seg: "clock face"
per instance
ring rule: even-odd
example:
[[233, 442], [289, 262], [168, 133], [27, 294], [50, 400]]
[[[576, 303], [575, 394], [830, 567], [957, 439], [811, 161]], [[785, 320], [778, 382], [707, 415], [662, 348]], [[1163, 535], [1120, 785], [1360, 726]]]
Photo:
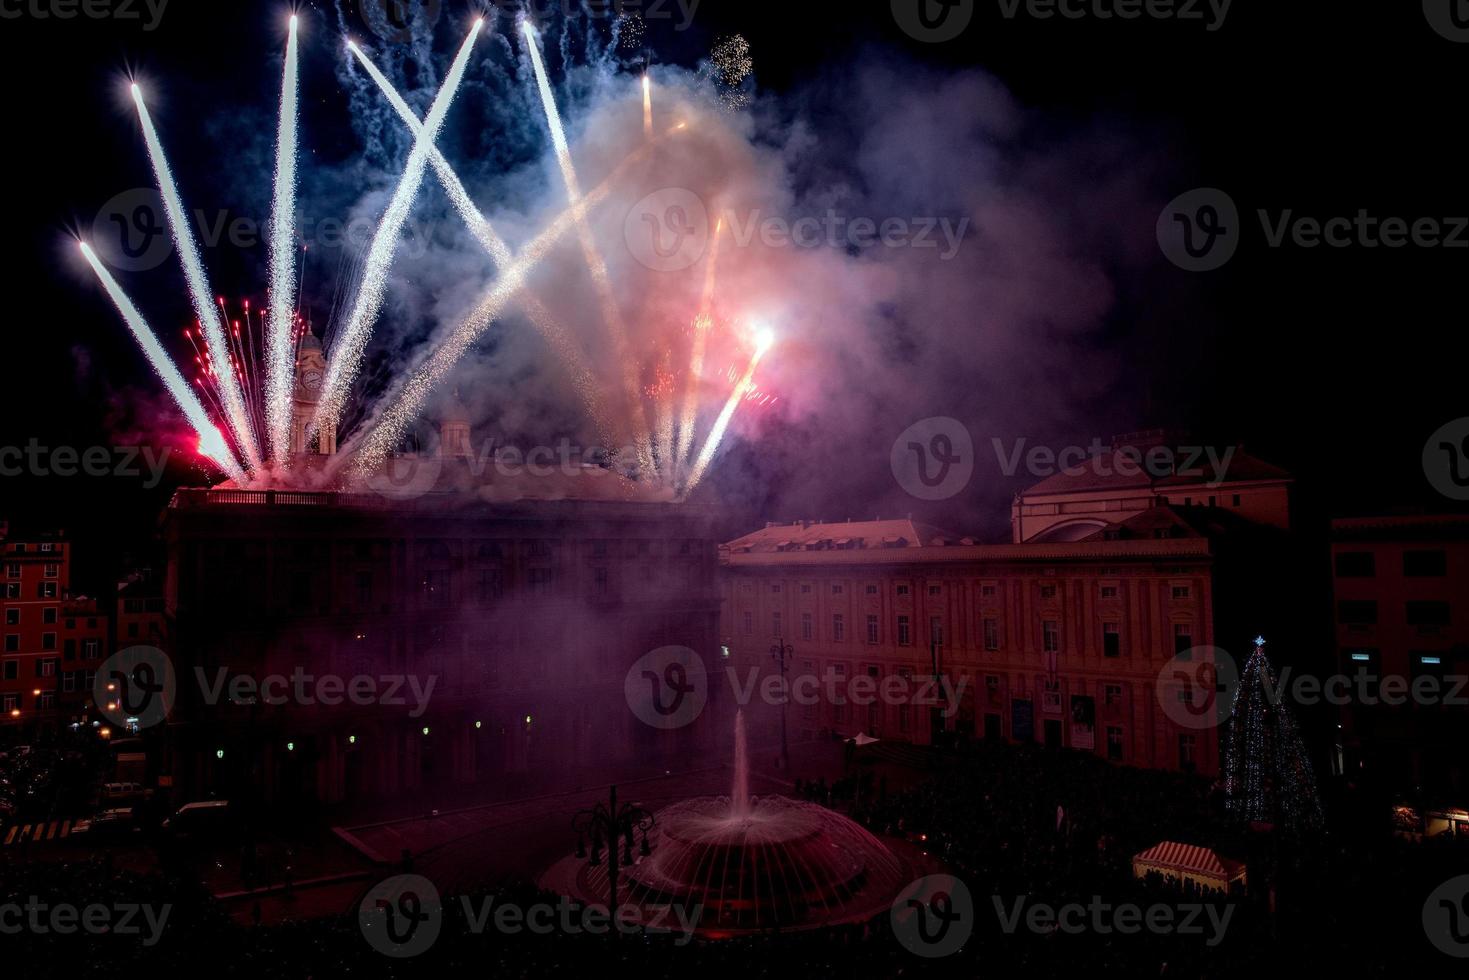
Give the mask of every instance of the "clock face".
[[302, 384], [306, 389], [315, 390], [320, 387], [322, 378], [320, 371], [314, 369], [310, 369], [302, 373]]

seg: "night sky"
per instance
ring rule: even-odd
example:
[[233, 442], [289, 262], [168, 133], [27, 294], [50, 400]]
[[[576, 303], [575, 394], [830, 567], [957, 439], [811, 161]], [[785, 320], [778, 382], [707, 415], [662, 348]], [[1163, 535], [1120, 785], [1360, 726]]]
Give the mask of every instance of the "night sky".
[[[742, 33], [754, 55], [757, 105], [783, 119], [852, 97], [862, 72], [877, 64], [917, 99], [955, 72], [983, 71], [1005, 88], [1025, 117], [998, 152], [1012, 167], [1067, 158], [1069, 144], [1111, 147], [1107, 179], [1126, 173], [1150, 210], [1106, 207], [1107, 195], [1081, 192], [1097, 152], [1078, 153], [1068, 179], [1038, 184], [1066, 226], [1090, 229], [1075, 245], [1110, 283], [1098, 322], [1054, 346], [1054, 362], [1014, 392], [985, 380], [986, 397], [1009, 406], [997, 436], [1060, 444], [1151, 426], [1191, 428], [1213, 442], [1235, 441], [1295, 473], [1306, 521], [1403, 505], [1450, 506], [1425, 483], [1419, 454], [1434, 429], [1465, 414], [1466, 343], [1460, 290], [1469, 229], [1461, 229], [1457, 248], [1268, 247], [1257, 212], [1440, 219], [1467, 217], [1460, 94], [1469, 71], [1469, 47], [1438, 36], [1417, 3], [1235, 3], [1217, 32], [1198, 22], [1007, 19], [991, 0], [956, 41], [921, 44], [897, 29], [887, 3], [797, 4], [701, 0], [687, 32], [649, 22], [647, 41], [658, 62], [694, 67], [720, 36]], [[142, 403], [158, 401], [158, 388], [121, 323], [74, 253], [73, 237], [116, 192], [152, 183], [125, 86], [133, 74], [144, 83], [189, 206], [264, 211], [264, 198], [244, 199], [268, 183], [286, 5], [173, 0], [151, 32], [140, 21], [19, 18], [0, 20], [11, 224], [4, 251], [11, 302], [0, 445], [115, 445], [150, 427]], [[965, 413], [945, 401], [952, 377], [930, 387], [916, 374], [894, 389], [912, 391], [913, 405], [888, 402], [892, 432], [842, 433], [833, 453], [850, 460], [851, 476], [823, 493], [790, 456], [741, 439], [715, 477], [742, 522], [909, 512], [1003, 540], [1010, 496], [1028, 481], [988, 471], [972, 499], [924, 508], [893, 496], [886, 449], [902, 426], [925, 415]], [[93, 556], [145, 542], [172, 487], [198, 475], [180, 466], [150, 490], [137, 479], [7, 477], [0, 481], [0, 514], [117, 545]], [[302, 5], [303, 190], [315, 165], [343, 166], [364, 152], [335, 72], [339, 16], [360, 40], [376, 42], [350, 5]], [[1158, 210], [1178, 194], [1203, 185], [1227, 190], [1244, 218], [1239, 253], [1220, 271], [1190, 274], [1171, 265], [1156, 247], [1113, 260], [1108, 242], [1150, 242]], [[161, 333], [175, 335], [190, 314], [175, 264], [124, 280]], [[516, 144], [491, 151], [471, 122], [479, 104], [472, 95], [449, 117], [444, 151], [525, 166], [537, 150]], [[264, 298], [263, 247], [241, 256], [224, 247], [205, 252], [217, 292]], [[762, 421], [761, 436], [776, 446], [801, 440], [821, 418], [774, 412]], [[458, 44], [469, 6], [446, 0], [434, 52], [446, 60]], [[925, 163], [961, 183], [978, 161], [937, 140]], [[329, 270], [308, 270], [308, 302], [324, 308], [332, 301]], [[958, 317], [933, 328], [987, 343], [982, 326]], [[822, 118], [816, 137], [835, 147], [845, 138], [841, 119]], [[784, 390], [810, 379], [794, 373], [778, 377]], [[1053, 342], [1038, 334], [1032, 365]], [[83, 560], [82, 577], [111, 570]]]

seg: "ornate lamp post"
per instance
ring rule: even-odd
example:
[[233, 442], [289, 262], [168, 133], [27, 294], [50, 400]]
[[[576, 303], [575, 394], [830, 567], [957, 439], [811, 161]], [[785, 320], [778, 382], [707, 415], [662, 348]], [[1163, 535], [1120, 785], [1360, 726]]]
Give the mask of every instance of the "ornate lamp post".
[[[609, 801], [578, 812], [573, 819], [573, 828], [578, 836], [576, 856], [587, 860], [590, 866], [600, 866], [605, 843], [608, 875], [609, 913], [615, 916], [619, 905], [618, 898], [619, 868], [633, 864], [632, 848], [637, 830], [643, 833], [638, 853], [646, 857], [651, 851], [647, 835], [655, 823], [654, 815], [635, 803], [618, 804], [616, 785], [610, 788]], [[590, 837], [591, 851], [589, 856], [586, 845]], [[622, 850], [619, 856], [618, 841], [622, 840]]]
[[785, 677], [787, 670], [787, 657], [794, 654], [793, 646], [786, 644], [781, 637], [770, 648], [772, 658], [778, 665], [781, 677], [781, 690], [786, 693], [782, 700], [780, 717], [781, 727], [781, 745], [777, 768], [785, 772], [789, 767], [786, 720], [787, 704], [789, 700], [789, 691], [785, 683]]

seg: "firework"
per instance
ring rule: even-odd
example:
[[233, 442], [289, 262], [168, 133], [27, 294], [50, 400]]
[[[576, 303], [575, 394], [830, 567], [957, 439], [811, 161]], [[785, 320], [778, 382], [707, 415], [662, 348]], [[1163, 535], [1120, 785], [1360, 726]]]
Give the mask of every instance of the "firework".
[[680, 421], [675, 458], [680, 466], [686, 466], [691, 449], [697, 410], [698, 382], [702, 375], [709, 331], [712, 325], [712, 307], [718, 256], [722, 227], [722, 218], [717, 222], [705, 271], [705, 278], [699, 309], [694, 321], [689, 368], [685, 380], [685, 394]]
[[654, 468], [645, 410], [639, 388], [637, 364], [630, 355], [626, 328], [614, 295], [609, 274], [583, 210], [575, 210], [582, 196], [561, 120], [540, 53], [535, 30], [526, 20], [522, 25], [538, 88], [569, 202], [573, 209], [578, 237], [600, 301], [603, 321], [611, 336], [616, 360], [622, 366], [624, 387], [635, 429], [634, 442], [640, 463], [651, 472]]
[[684, 494], [690, 492], [698, 485], [719, 447], [730, 422], [736, 410], [752, 388], [754, 376], [759, 363], [773, 344], [774, 338], [769, 330], [762, 330], [758, 335], [756, 349], [740, 379], [731, 393], [708, 435], [684, 487]]
[[338, 422], [349, 390], [359, 370], [368, 335], [380, 309], [389, 269], [400, 233], [420, 184], [430, 150], [456, 93], [483, 22], [478, 19], [463, 43], [425, 119], [393, 196], [377, 227], [365, 261], [358, 296], [333, 348], [316, 414], [309, 428], [313, 433]]
[[[207, 277], [194, 236], [160, 141], [138, 86], [134, 84], [132, 89], [150, 158], [174, 243], [180, 257], [196, 315], [200, 321], [210, 353], [217, 364], [229, 365], [229, 348], [224, 325], [216, 314]], [[244, 455], [248, 468], [254, 470], [260, 467], [261, 461], [254, 433], [250, 427], [238, 378], [227, 376], [222, 380], [223, 402], [236, 445]]]
[[245, 480], [245, 474], [220, 432], [210, 420], [207, 412], [187, 382], [159, 343], [155, 334], [129, 298], [86, 243], [80, 243], [80, 249], [133, 335], [154, 370], [199, 437], [198, 450], [201, 455], [215, 463], [221, 470], [239, 482]]
[[748, 42], [743, 36], [736, 34], [716, 42], [710, 54], [708, 72], [718, 90], [721, 102], [728, 111], [738, 111], [748, 107], [752, 98], [746, 90], [746, 79], [753, 75], [754, 65]]
[[297, 59], [297, 17], [292, 15], [282, 82], [270, 238], [270, 280], [267, 352], [266, 417], [271, 458], [278, 467], [288, 463], [294, 346], [291, 342], [295, 297], [294, 210], [296, 179], [298, 76]]
[[651, 82], [649, 76], [645, 73], [642, 78], [643, 114], [645, 138], [651, 139], [653, 135], [653, 124], [651, 94]]
[[[594, 380], [576, 343], [536, 296], [527, 291], [518, 296], [519, 306], [556, 354], [563, 360], [572, 376], [573, 383], [595, 425], [605, 437], [609, 434]], [[474, 204], [457, 175], [437, 147], [431, 147], [430, 164], [456, 210], [473, 235], [494, 261], [497, 270], [503, 270], [512, 264], [513, 257], [508, 246]], [[391, 83], [356, 44], [349, 42], [348, 46], [366, 72], [377, 84], [396, 112], [417, 139], [422, 130], [422, 123]]]

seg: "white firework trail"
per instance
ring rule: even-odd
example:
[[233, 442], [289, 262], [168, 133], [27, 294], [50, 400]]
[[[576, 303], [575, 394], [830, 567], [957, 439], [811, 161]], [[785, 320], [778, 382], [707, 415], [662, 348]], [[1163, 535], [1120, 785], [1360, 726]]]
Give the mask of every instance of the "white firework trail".
[[283, 467], [288, 463], [295, 347], [293, 335], [296, 292], [294, 236], [298, 110], [297, 18], [294, 14], [290, 20], [279, 115], [270, 239], [269, 318], [266, 325], [267, 334], [266, 423], [272, 462]]
[[150, 364], [199, 437], [198, 451], [238, 483], [245, 482], [246, 476], [230, 448], [190, 386], [159, 342], [155, 334], [129, 298], [86, 243], [80, 243], [80, 249], [141, 348]]
[[752, 387], [754, 375], [761, 360], [773, 344], [773, 338], [769, 331], [763, 331], [758, 338], [756, 349], [743, 374], [730, 394], [721, 412], [706, 439], [683, 490], [684, 495], [690, 492], [698, 485], [719, 447], [735, 412]]
[[428, 157], [464, 74], [475, 41], [483, 25], [483, 20], [476, 20], [470, 34], [463, 43], [426, 117], [394, 194], [379, 223], [368, 251], [355, 304], [334, 343], [320, 401], [310, 428], [312, 433], [339, 422], [347, 393], [357, 376], [370, 330], [380, 311], [388, 273], [402, 228], [420, 184]]
[[[605, 438], [610, 435], [600, 403], [596, 384], [575, 341], [536, 296], [526, 290], [518, 299], [518, 305], [557, 355], [563, 360], [572, 376], [573, 383], [594, 423]], [[474, 204], [462, 182], [439, 149], [432, 146], [428, 159], [451, 202], [472, 234], [491, 257], [497, 270], [504, 270], [512, 264], [514, 258], [508, 246]], [[390, 81], [354, 42], [347, 45], [366, 72], [377, 84], [396, 112], [416, 138], [422, 131], [422, 123]]]
[[227, 417], [237, 445], [244, 455], [248, 470], [258, 470], [262, 463], [254, 432], [251, 427], [238, 377], [228, 369], [231, 362], [229, 345], [224, 325], [220, 319], [192, 230], [158, 136], [144, 102], [139, 86], [134, 84], [131, 91], [137, 107], [151, 163], [176, 249], [180, 257], [196, 315], [203, 328], [207, 346], [213, 361], [227, 371], [220, 380]]
[[[584, 257], [599, 296], [604, 324], [611, 335], [615, 359], [622, 369], [625, 394], [635, 429], [634, 441], [640, 464], [650, 472], [657, 472], [650, 444], [649, 428], [638, 382], [638, 366], [629, 351], [626, 327], [616, 300], [608, 272], [583, 211], [577, 211], [576, 227]], [[527, 20], [522, 22], [522, 29], [532, 62], [540, 96], [570, 204], [574, 209], [582, 196], [560, 116], [542, 59], [534, 26]]]
[[[425, 358], [391, 396], [382, 400], [386, 405], [364, 438], [356, 459], [357, 470], [365, 475], [376, 472], [399, 443], [429, 395], [490, 325], [493, 320], [523, 286], [526, 276], [572, 226], [585, 220], [585, 215], [608, 196], [614, 184], [632, 164], [647, 154], [660, 140], [655, 140], [630, 154], [595, 188], [562, 212], [518, 253], [511, 263], [500, 271], [499, 278], [481, 297], [475, 308], [443, 339], [435, 341]], [[665, 132], [665, 137], [685, 128], [682, 123]]]
[[653, 122], [651, 96], [651, 82], [649, 77], [645, 72], [642, 78], [643, 114], [645, 137], [649, 139], [653, 138]]
[[694, 322], [689, 367], [685, 377], [685, 391], [674, 458], [677, 467], [686, 467], [691, 452], [698, 405], [698, 385], [702, 374], [707, 346], [708, 335], [712, 325], [712, 308], [718, 256], [722, 229], [722, 217], [716, 225], [705, 272], [705, 279], [699, 309]]

